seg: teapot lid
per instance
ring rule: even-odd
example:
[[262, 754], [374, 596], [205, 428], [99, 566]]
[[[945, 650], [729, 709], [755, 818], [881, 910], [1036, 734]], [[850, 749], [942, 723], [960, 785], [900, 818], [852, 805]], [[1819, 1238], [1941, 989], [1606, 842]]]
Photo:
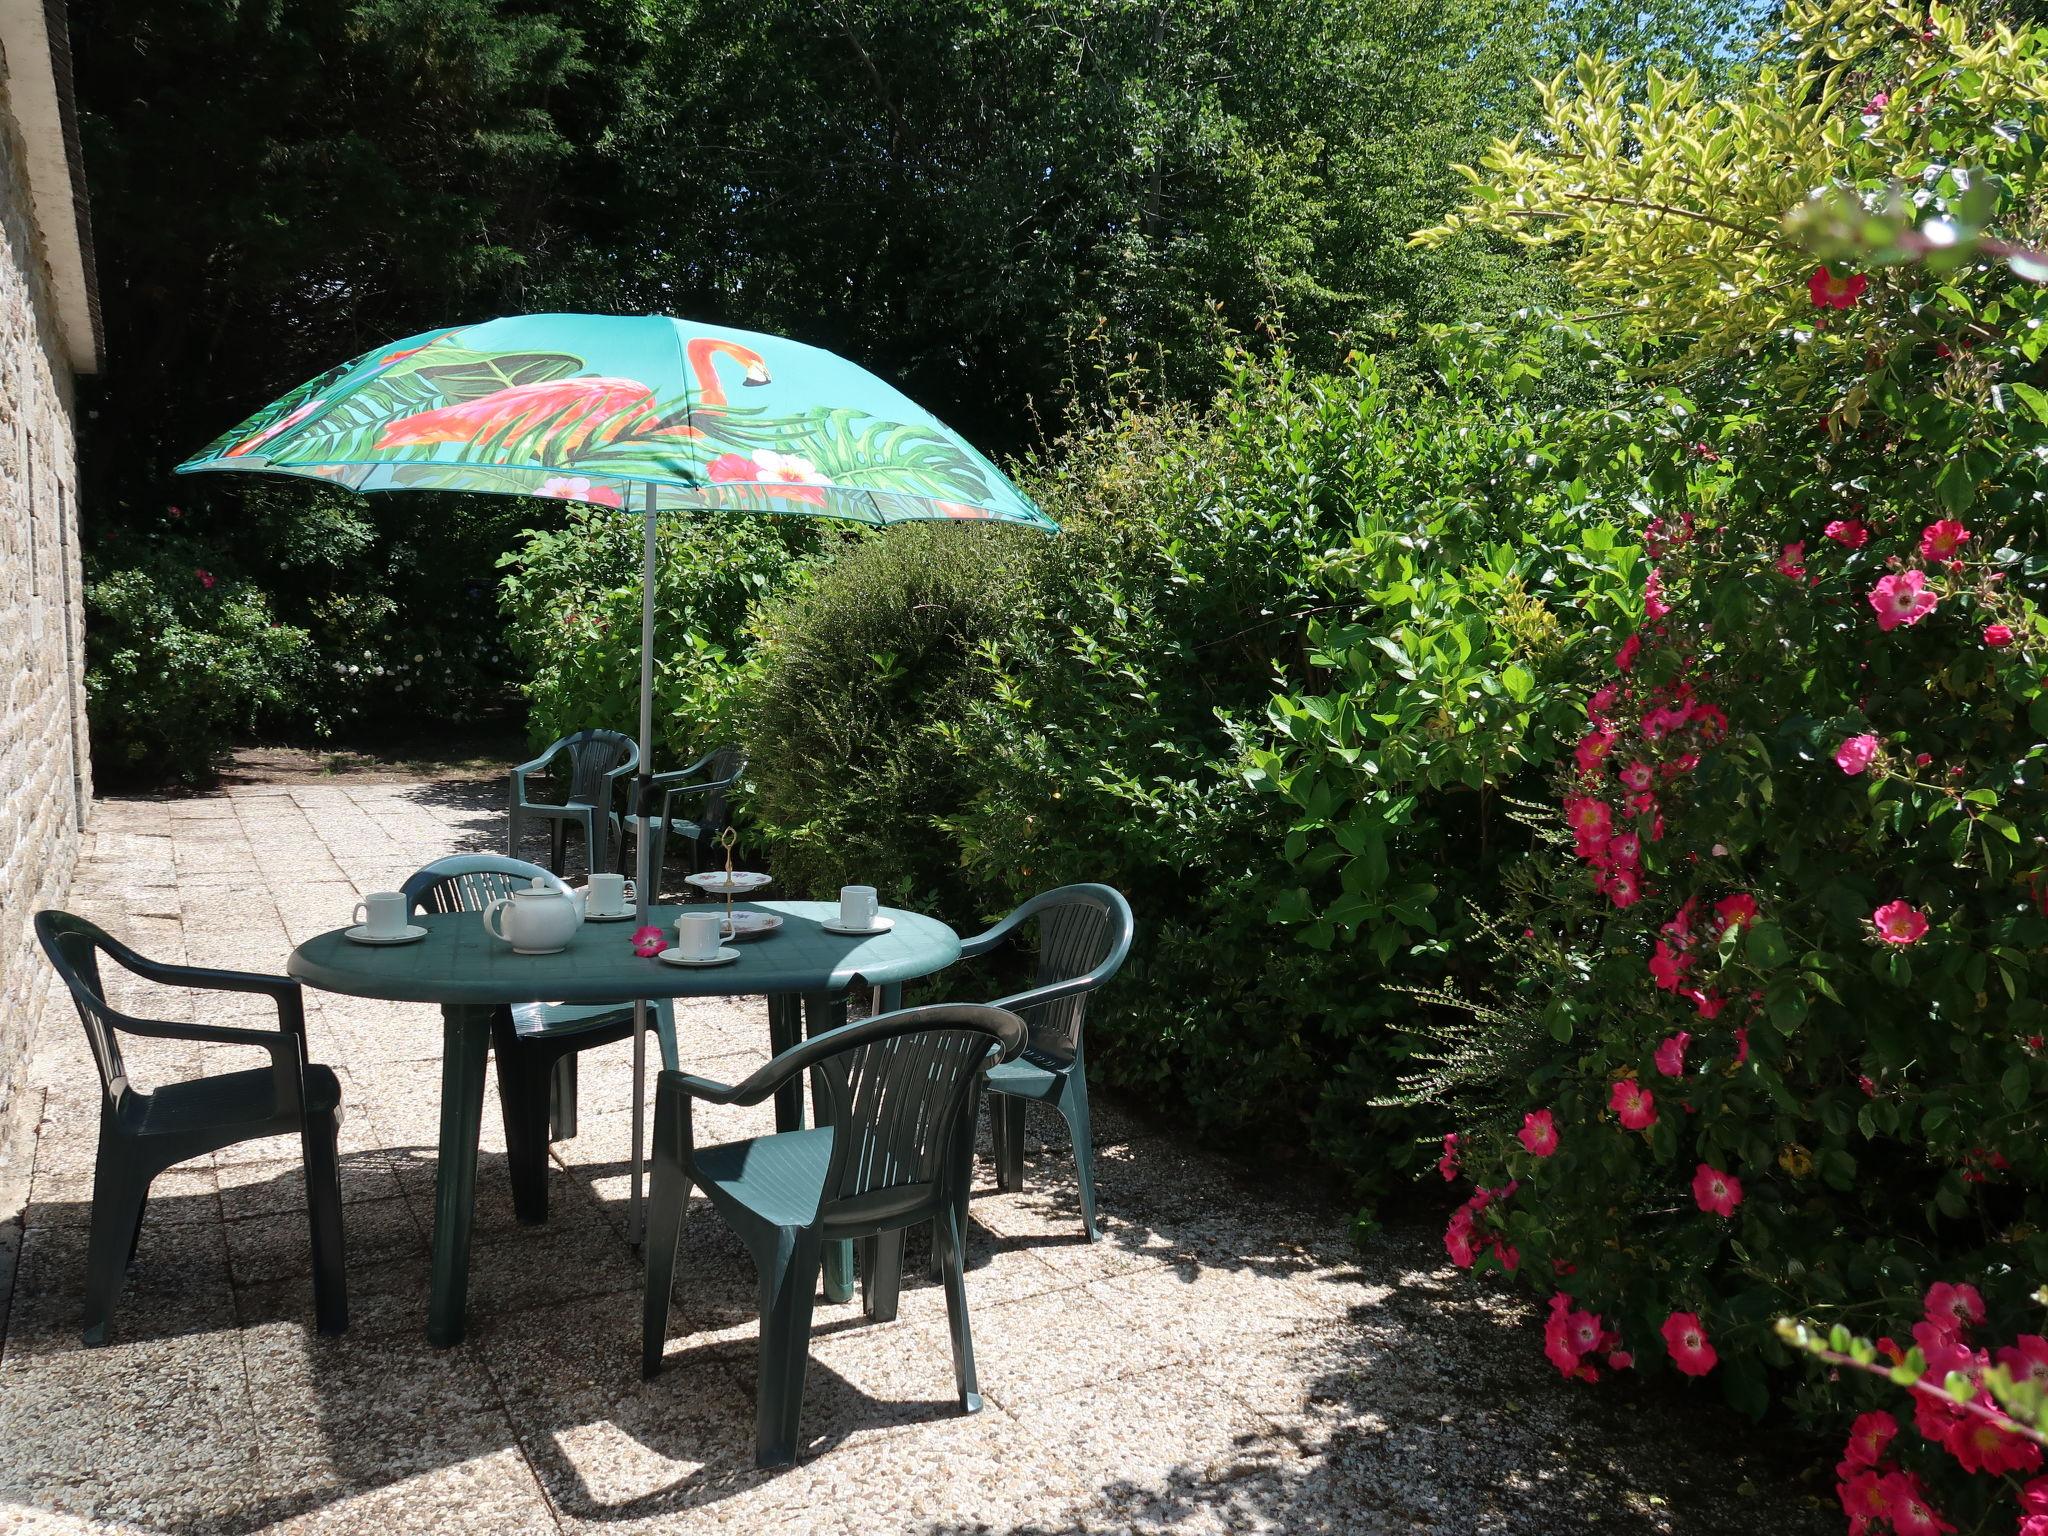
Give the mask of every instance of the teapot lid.
[[533, 893], [550, 893], [551, 887], [545, 876], [537, 875], [532, 879], [529, 891]]

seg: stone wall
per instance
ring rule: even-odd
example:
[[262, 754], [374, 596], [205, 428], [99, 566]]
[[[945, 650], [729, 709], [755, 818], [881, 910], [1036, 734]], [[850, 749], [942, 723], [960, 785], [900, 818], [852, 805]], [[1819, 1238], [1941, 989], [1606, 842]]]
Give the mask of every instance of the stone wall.
[[0, 1189], [6, 1186], [9, 1155], [36, 1118], [34, 1106], [16, 1102], [30, 1046], [27, 1029], [52, 978], [34, 945], [30, 919], [37, 909], [64, 901], [91, 802], [91, 773], [85, 733], [81, 575], [71, 372], [55, 328], [48, 269], [30, 205], [20, 133], [11, 114], [0, 110]]

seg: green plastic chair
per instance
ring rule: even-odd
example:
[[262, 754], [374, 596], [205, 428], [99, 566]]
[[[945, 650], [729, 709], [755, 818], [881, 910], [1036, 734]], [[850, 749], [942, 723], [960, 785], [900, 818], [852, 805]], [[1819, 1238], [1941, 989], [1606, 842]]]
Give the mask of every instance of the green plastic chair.
[[[548, 1143], [573, 1138], [577, 1132], [577, 1055], [583, 1051], [632, 1037], [634, 1011], [631, 1002], [587, 1004], [537, 1003], [506, 1006], [493, 1010], [492, 1037], [515, 1212], [521, 1222], [540, 1223], [547, 1219]], [[409, 912], [481, 912], [495, 899], [529, 887], [537, 877], [556, 890], [567, 890], [558, 877], [534, 865], [500, 855], [474, 854], [449, 856], [421, 868], [403, 883]], [[648, 1017], [667, 1067], [677, 1065], [672, 1001], [664, 999], [649, 1003]]]
[[[511, 769], [507, 854], [518, 857], [528, 818], [547, 821], [550, 835], [550, 868], [558, 875], [564, 872], [566, 833], [570, 826], [580, 827], [585, 839], [587, 864], [590, 871], [613, 870], [610, 833], [615, 820], [616, 791], [621, 780], [629, 778], [639, 768], [639, 750], [632, 738], [615, 731], [589, 729], [555, 741], [539, 757]], [[548, 770], [557, 758], [567, 755], [566, 800], [560, 804], [536, 801], [529, 796], [526, 776]]]
[[[662, 793], [661, 813], [648, 821], [649, 835], [650, 900], [659, 893], [668, 837], [673, 835], [688, 842], [691, 873], [699, 871], [703, 848], [731, 823], [726, 793], [746, 769], [747, 757], [741, 749], [726, 745], [680, 770], [651, 776], [651, 784]], [[628, 867], [625, 855], [625, 839], [639, 837], [641, 818], [635, 813], [613, 820], [619, 831], [621, 868]], [[702, 796], [702, 804], [693, 818], [676, 815], [676, 800]]]
[[[859, 1242], [866, 1314], [877, 1321], [894, 1315], [904, 1228], [930, 1220], [937, 1232], [959, 1399], [965, 1413], [981, 1409], [965, 1297], [963, 1239], [956, 1215], [972, 1171], [972, 1133], [986, 1067], [1023, 1049], [1027, 1027], [1015, 1013], [987, 1005], [949, 1004], [898, 1011], [832, 1029], [785, 1051], [736, 1087], [668, 1070], [659, 1076], [646, 1263], [643, 1370], [651, 1378], [661, 1366], [679, 1235], [691, 1190], [698, 1187], [751, 1251], [758, 1269], [761, 1314], [756, 1457], [759, 1466], [787, 1465], [796, 1455], [813, 1308], [826, 1241]], [[693, 1137], [691, 1102], [754, 1106], [806, 1071], [811, 1072], [818, 1126], [699, 1149]]]
[[1030, 1102], [1048, 1105], [1059, 1113], [1068, 1129], [1074, 1150], [1084, 1232], [1091, 1243], [1098, 1238], [1092, 1133], [1083, 1048], [1083, 1029], [1090, 995], [1116, 975], [1129, 953], [1136, 925], [1129, 904], [1117, 890], [1102, 884], [1077, 884], [1048, 891], [1031, 898], [990, 930], [961, 942], [962, 958], [982, 956], [1012, 938], [1026, 922], [1038, 921], [1036, 984], [1026, 992], [998, 1000], [993, 1006], [1014, 1011], [1027, 1022], [1030, 1037], [1022, 1055], [991, 1070], [988, 1081], [992, 1139], [999, 1190], [1022, 1189], [1025, 1115]]
[[[38, 940], [72, 997], [85, 1027], [103, 1089], [87, 1258], [84, 1343], [102, 1345], [139, 1236], [150, 1187], [157, 1175], [175, 1164], [256, 1139], [294, 1132], [300, 1136], [308, 1201], [317, 1328], [324, 1334], [342, 1334], [348, 1325], [342, 1207], [338, 1168], [339, 1082], [331, 1068], [308, 1063], [301, 988], [287, 978], [151, 962], [83, 918], [47, 909], [33, 919]], [[267, 994], [277, 1003], [278, 1031], [145, 1020], [122, 1013], [107, 1003], [99, 965], [101, 955], [140, 978], [172, 987]], [[129, 1083], [118, 1037], [123, 1035], [261, 1047], [271, 1055], [271, 1066], [167, 1084], [147, 1093]]]

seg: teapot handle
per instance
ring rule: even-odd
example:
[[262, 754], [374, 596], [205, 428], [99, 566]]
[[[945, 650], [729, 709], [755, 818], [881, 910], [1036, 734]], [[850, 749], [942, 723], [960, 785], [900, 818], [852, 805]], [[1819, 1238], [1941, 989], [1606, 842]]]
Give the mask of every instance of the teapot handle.
[[512, 905], [510, 898], [501, 896], [493, 900], [482, 914], [483, 926], [491, 936], [503, 942], [510, 942], [509, 934], [501, 929], [494, 920], [499, 913]]

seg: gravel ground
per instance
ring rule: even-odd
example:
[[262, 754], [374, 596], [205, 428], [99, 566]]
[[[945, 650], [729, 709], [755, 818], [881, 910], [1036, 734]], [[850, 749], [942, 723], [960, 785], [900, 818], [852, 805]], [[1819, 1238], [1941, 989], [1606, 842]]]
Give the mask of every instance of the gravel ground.
[[[973, 1212], [968, 1291], [986, 1411], [968, 1419], [954, 1405], [943, 1302], [912, 1247], [899, 1319], [867, 1325], [854, 1303], [818, 1309], [799, 1466], [765, 1473], [751, 1467], [756, 1304], [748, 1259], [701, 1200], [686, 1223], [664, 1373], [647, 1384], [638, 1374], [639, 1268], [624, 1235], [630, 1053], [623, 1044], [584, 1057], [581, 1135], [556, 1147], [550, 1222], [529, 1228], [512, 1220], [493, 1093], [487, 1098], [467, 1342], [437, 1351], [424, 1338], [438, 1096], [439, 1023], [432, 1010], [309, 994], [312, 1052], [341, 1075], [352, 1329], [335, 1341], [313, 1335], [301, 1180], [291, 1142], [249, 1144], [160, 1179], [107, 1348], [79, 1346], [79, 1301], [97, 1119], [97, 1085], [68, 1004], [45, 1009], [32, 1084], [42, 1110], [23, 1221], [0, 1249], [0, 1529], [184, 1532], [940, 1532], [1751, 1533], [1797, 1536], [1840, 1529], [1806, 1458], [1734, 1422], [1709, 1389], [1562, 1385], [1544, 1361], [1531, 1307], [1448, 1268], [1433, 1227], [1399, 1226], [1353, 1247], [1343, 1211], [1263, 1187], [1109, 1102], [1097, 1114], [1105, 1240], [1080, 1241], [1071, 1157], [1055, 1121], [1035, 1121], [1024, 1192], [997, 1193], [984, 1156]], [[499, 784], [308, 776], [176, 801], [102, 801], [69, 905], [160, 959], [277, 971], [295, 942], [342, 921], [356, 898], [446, 851], [497, 846], [503, 832]], [[679, 1009], [681, 1046], [691, 1069], [729, 1079], [765, 1059], [764, 1011], [748, 999]], [[169, 1045], [139, 1052], [137, 1076], [163, 1081], [245, 1064], [230, 1048]], [[759, 1134], [761, 1115], [722, 1111], [711, 1138]], [[240, 1022], [247, 1001], [205, 999], [190, 1017]], [[189, 1010], [191, 998], [154, 993], [156, 1009]]]

